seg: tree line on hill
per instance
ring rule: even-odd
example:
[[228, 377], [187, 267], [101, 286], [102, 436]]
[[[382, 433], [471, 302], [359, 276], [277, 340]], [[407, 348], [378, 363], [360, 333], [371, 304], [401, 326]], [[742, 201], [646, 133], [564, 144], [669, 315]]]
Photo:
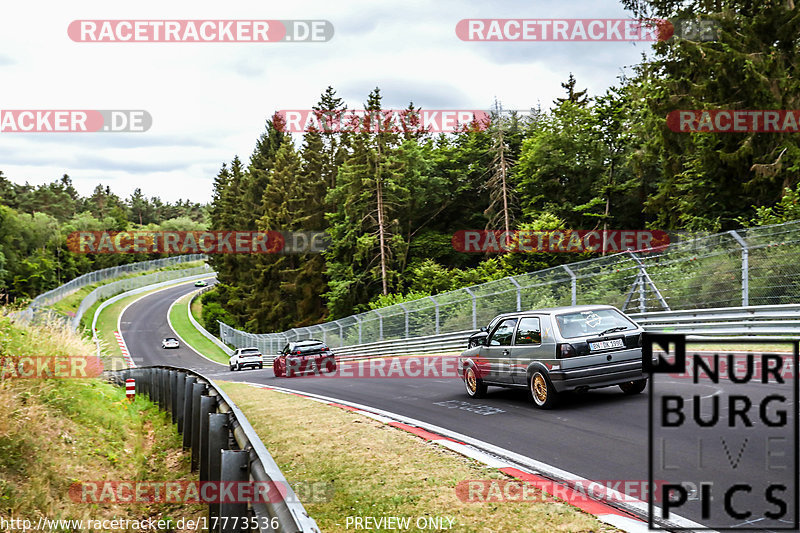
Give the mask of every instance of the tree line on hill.
[[116, 231], [137, 229], [190, 230], [206, 229], [206, 206], [185, 200], [173, 203], [161, 201], [158, 197], [146, 198], [138, 187], [128, 198], [122, 199], [107, 186], [97, 185], [91, 196], [83, 197], [76, 190], [70, 177], [66, 174], [59, 180], [37, 186], [13, 183], [0, 170], [0, 302], [7, 303], [36, 296], [87, 272], [118, 265], [163, 257], [158, 254], [76, 254], [67, 249], [67, 236], [74, 231]]
[[[221, 283], [205, 300], [213, 307], [208, 324], [219, 318], [250, 331], [266, 332], [307, 325], [398, 302], [593, 256], [539, 253], [488, 255], [458, 253], [450, 243], [453, 232], [463, 229], [651, 229], [713, 232], [799, 218], [800, 146], [797, 133], [678, 133], [666, 127], [666, 116], [673, 110], [718, 109], [799, 109], [798, 9], [791, 3], [731, 1], [718, 13], [710, 3], [667, 0], [622, 0], [632, 16], [711, 21], [717, 29], [715, 41], [696, 41], [681, 37], [654, 43], [652, 53], [603, 94], [588, 95], [571, 74], [563, 85], [566, 94], [549, 109], [533, 108], [526, 114], [494, 113], [488, 129], [469, 127], [450, 135], [410, 131], [348, 132], [309, 131], [298, 140], [284, 130], [280, 115], [270, 118], [248, 161], [235, 157], [218, 172], [208, 219], [212, 229], [285, 230], [326, 230], [332, 238], [325, 254], [287, 255], [226, 255], [211, 258]], [[313, 108], [324, 113], [343, 112], [347, 107], [329, 86]], [[384, 97], [377, 87], [365, 98], [364, 111], [381, 110]]]

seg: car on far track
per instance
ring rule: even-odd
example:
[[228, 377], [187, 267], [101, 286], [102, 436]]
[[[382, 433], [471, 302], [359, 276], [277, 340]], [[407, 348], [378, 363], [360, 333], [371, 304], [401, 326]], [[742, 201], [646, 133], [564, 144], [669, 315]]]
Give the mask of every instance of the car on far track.
[[199, 280], [194, 283], [195, 288], [196, 287], [204, 287], [208, 286], [208, 285], [207, 281], [203, 280]]
[[179, 341], [175, 338], [170, 338], [172, 337], [168, 338], [164, 338], [162, 341], [162, 349], [172, 349], [179, 348]]
[[290, 377], [303, 374], [320, 374], [324, 372], [335, 373], [337, 366], [336, 361], [332, 351], [324, 342], [316, 340], [304, 340], [289, 343], [279, 352], [273, 363], [273, 369], [276, 377]]
[[229, 367], [230, 371], [241, 370], [248, 367], [261, 369], [263, 366], [263, 358], [258, 348], [252, 347], [240, 348], [234, 351], [229, 360]]
[[467, 350], [460, 355], [460, 374], [469, 397], [479, 398], [485, 395], [488, 386], [515, 387], [528, 389], [536, 406], [545, 410], [555, 406], [561, 394], [568, 391], [582, 392], [590, 389], [618, 385], [625, 394], [637, 394], [643, 391], [647, 383], [647, 377], [642, 368], [642, 328], [616, 308], [606, 305], [585, 305], [543, 309], [503, 314], [494, 318], [489, 325], [470, 337]]

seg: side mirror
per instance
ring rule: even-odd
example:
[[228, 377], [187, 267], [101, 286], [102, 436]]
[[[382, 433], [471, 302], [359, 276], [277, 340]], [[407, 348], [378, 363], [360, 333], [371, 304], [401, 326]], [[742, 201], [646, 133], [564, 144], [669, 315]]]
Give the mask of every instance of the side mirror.
[[469, 337], [468, 344], [468, 349], [476, 346], [484, 346], [487, 344], [488, 334], [486, 331], [481, 331], [476, 333]]
[[482, 326], [480, 329], [480, 332], [488, 332], [488, 328], [486, 326]]

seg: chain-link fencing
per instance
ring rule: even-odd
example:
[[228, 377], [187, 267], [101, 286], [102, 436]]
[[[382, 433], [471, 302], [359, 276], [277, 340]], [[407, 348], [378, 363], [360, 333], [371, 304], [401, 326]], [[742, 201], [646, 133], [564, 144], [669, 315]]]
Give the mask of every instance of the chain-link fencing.
[[732, 231], [674, 242], [667, 247], [648, 252], [624, 252], [511, 277], [366, 312], [326, 323], [270, 334], [251, 334], [220, 323], [220, 335], [223, 341], [235, 347], [256, 346], [265, 354], [275, 354], [286, 342], [313, 338], [324, 341], [333, 348], [382, 341], [477, 329], [499, 313], [555, 306], [589, 304], [610, 304], [630, 313], [739, 306], [800, 303], [800, 221]]
[[[159, 277], [139, 276], [125, 280], [111, 288], [98, 287], [82, 301], [75, 317], [68, 317], [48, 308], [84, 287], [126, 275], [135, 274], [201, 260], [206, 256], [202, 254], [191, 254], [126, 264], [90, 272], [73, 279], [69, 282], [42, 294], [33, 299], [27, 308], [13, 314], [18, 318], [28, 321], [61, 321], [76, 329], [84, 312], [99, 299], [104, 299], [124, 291], [161, 281], [192, 275], [186, 272], [197, 270], [196, 274], [211, 270], [207, 265], [189, 269], [159, 272]], [[118, 292], [112, 292], [118, 287], [125, 287]]]

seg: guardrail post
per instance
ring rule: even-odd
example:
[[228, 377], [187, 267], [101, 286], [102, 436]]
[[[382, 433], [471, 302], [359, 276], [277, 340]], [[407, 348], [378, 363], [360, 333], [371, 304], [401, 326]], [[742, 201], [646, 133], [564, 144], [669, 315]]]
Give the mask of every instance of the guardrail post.
[[742, 248], [741, 262], [742, 274], [741, 272], [742, 282], [742, 306], [749, 306], [749, 248], [746, 241], [734, 230], [730, 230], [728, 233], [735, 239]]
[[188, 449], [191, 445], [192, 425], [192, 407], [193, 405], [192, 396], [193, 387], [198, 379], [193, 376], [186, 376], [185, 380], [184, 395], [183, 418], [183, 439], [182, 444], [184, 449]]
[[575, 273], [566, 265], [561, 265], [566, 271], [569, 275], [571, 279], [571, 305], [577, 305], [577, 279]]
[[177, 428], [180, 434], [183, 430], [183, 411], [185, 400], [185, 391], [186, 373], [182, 372], [177, 372], [176, 397], [176, 416]]
[[169, 387], [170, 395], [169, 399], [170, 411], [172, 415], [172, 422], [174, 425], [177, 421], [177, 378], [178, 372], [170, 369], [169, 374]]
[[[208, 463], [207, 467], [208, 481], [218, 483], [221, 478], [221, 464], [222, 450], [228, 449], [229, 445], [229, 421], [228, 414], [220, 413], [209, 413], [208, 432]], [[213, 501], [209, 503], [209, 527], [213, 528], [215, 517], [219, 517], [219, 501]]]
[[435, 310], [435, 334], [439, 335], [440, 329], [440, 313], [439, 304], [437, 300], [432, 296], [427, 296], [434, 302]]
[[191, 470], [194, 471], [198, 469], [199, 461], [200, 422], [201, 397], [205, 394], [207, 388], [204, 383], [194, 383], [192, 390], [192, 420], [190, 440], [191, 448]]
[[160, 391], [159, 392], [159, 404], [161, 409], [165, 411], [167, 410], [167, 405], [168, 391], [167, 387], [168, 381], [168, 371], [164, 369], [159, 369], [158, 374], [159, 378], [158, 382]]
[[[249, 452], [240, 450], [221, 450], [221, 482], [247, 482], [249, 479]], [[241, 531], [241, 526], [247, 517], [247, 503], [235, 502], [223, 502], [220, 503], [220, 517], [219, 524], [221, 533], [236, 532]]]
[[472, 297], [472, 328], [473, 330], [477, 329], [477, 311], [476, 296], [471, 289], [467, 287], [467, 288], [463, 289]]
[[209, 416], [216, 408], [217, 400], [216, 396], [205, 395], [200, 397], [200, 407], [199, 430], [200, 435], [199, 442], [199, 478], [201, 482], [208, 481], [208, 460], [210, 447], [209, 432]]

